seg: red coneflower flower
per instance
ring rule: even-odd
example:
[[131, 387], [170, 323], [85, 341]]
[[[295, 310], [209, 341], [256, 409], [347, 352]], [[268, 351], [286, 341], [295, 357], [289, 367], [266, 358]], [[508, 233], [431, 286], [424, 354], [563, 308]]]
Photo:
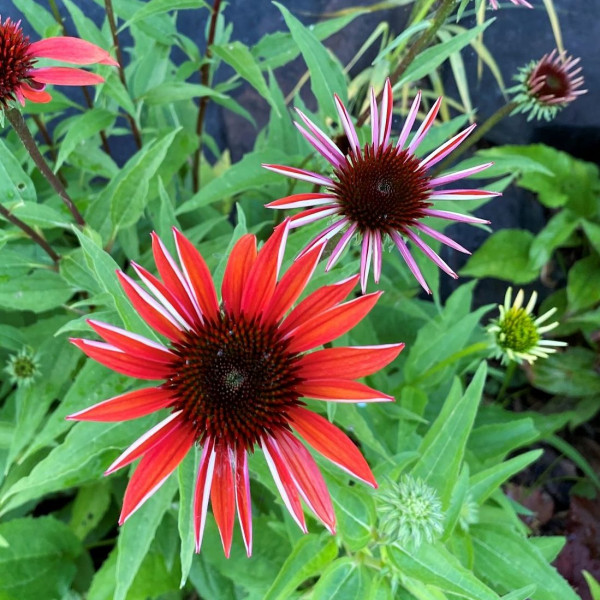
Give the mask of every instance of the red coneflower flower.
[[22, 106], [26, 99], [38, 103], [48, 103], [52, 98], [45, 90], [46, 84], [75, 85], [92, 85], [101, 83], [105, 80], [100, 76], [81, 69], [65, 67], [46, 67], [34, 68], [37, 58], [46, 58], [84, 65], [94, 64], [119, 65], [108, 52], [89, 42], [73, 37], [54, 37], [31, 43], [28, 36], [24, 36], [19, 20], [15, 23], [8, 17], [3, 24], [0, 15], [0, 109], [7, 108], [9, 102], [18, 100]]
[[170, 415], [132, 445], [106, 470], [107, 475], [142, 457], [128, 485], [119, 522], [123, 523], [168, 477], [196, 442], [202, 446], [193, 510], [196, 550], [200, 550], [209, 496], [226, 555], [230, 552], [236, 507], [248, 556], [252, 546], [251, 506], [247, 457], [255, 447], [261, 447], [284, 503], [302, 530], [306, 529], [300, 497], [333, 534], [335, 517], [329, 493], [318, 467], [305, 446], [291, 433], [295, 431], [314, 449], [351, 474], [375, 487], [376, 483], [365, 459], [345, 434], [321, 416], [305, 408], [302, 397], [341, 402], [390, 401], [394, 398], [353, 380], [385, 367], [403, 349], [403, 344], [362, 347], [330, 348], [307, 352], [348, 332], [373, 308], [380, 292], [343, 302], [357, 282], [357, 277], [318, 289], [292, 308], [312, 275], [324, 248], [318, 245], [296, 261], [278, 281], [290, 220], [283, 223], [257, 253], [255, 236], [245, 234], [233, 248], [224, 275], [220, 305], [209, 271], [201, 255], [179, 231], [173, 230], [181, 269], [154, 233], [153, 254], [162, 281], [137, 264], [131, 263], [151, 295], [121, 271], [118, 275], [128, 297], [144, 319], [171, 343], [167, 346], [104, 323], [88, 321], [105, 342], [77, 339], [71, 340], [91, 358], [122, 374], [164, 383], [117, 396], [68, 417], [75, 420], [114, 421], [133, 419], [168, 407]]
[[310, 207], [291, 218], [291, 227], [298, 227], [317, 220], [333, 218], [333, 222], [306, 246], [304, 252], [344, 231], [328, 260], [326, 269], [330, 269], [337, 261], [355, 233], [362, 237], [360, 271], [362, 292], [366, 289], [371, 261], [373, 265], [375, 282], [379, 281], [382, 263], [382, 248], [385, 237], [391, 238], [419, 283], [429, 292], [427, 285], [403, 238], [407, 238], [441, 268], [453, 277], [458, 277], [443, 260], [417, 235], [423, 233], [461, 252], [469, 253], [465, 248], [422, 222], [426, 216], [471, 223], [488, 223], [481, 219], [452, 212], [431, 209], [432, 203], [439, 200], [459, 200], [491, 197], [499, 194], [490, 191], [467, 189], [436, 189], [442, 185], [455, 181], [489, 168], [489, 163], [433, 178], [428, 174], [428, 170], [443, 159], [467, 137], [476, 125], [470, 126], [423, 159], [416, 157], [415, 152], [431, 127], [440, 108], [442, 97], [437, 100], [408, 145], [404, 148], [417, 115], [421, 98], [420, 91], [416, 96], [396, 145], [390, 142], [393, 98], [391, 84], [386, 80], [380, 113], [377, 108], [375, 93], [371, 88], [371, 142], [361, 146], [348, 112], [336, 94], [335, 101], [341, 122], [349, 143], [349, 151], [346, 155], [328, 136], [301, 112], [297, 111], [307, 129], [295, 123], [303, 136], [333, 166], [333, 178], [289, 166], [267, 164], [262, 165], [269, 170], [327, 188], [326, 193], [304, 193], [292, 195], [267, 204], [271, 208], [280, 209]]
[[539, 118], [550, 120], [556, 116], [557, 112], [573, 101], [579, 96], [585, 94], [587, 90], [578, 89], [584, 84], [584, 78], [580, 74], [583, 68], [578, 65], [581, 59], [567, 56], [565, 51], [559, 53], [556, 49], [545, 55], [538, 61], [533, 61], [520, 69], [519, 74], [514, 78], [520, 83], [509, 91], [517, 93], [513, 100], [519, 104], [515, 112], [530, 113], [528, 119]]

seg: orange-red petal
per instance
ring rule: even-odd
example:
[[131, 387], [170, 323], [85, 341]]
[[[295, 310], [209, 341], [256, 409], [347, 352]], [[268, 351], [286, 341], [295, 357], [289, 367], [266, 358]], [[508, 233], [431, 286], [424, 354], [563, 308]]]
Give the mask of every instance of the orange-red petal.
[[194, 495], [193, 518], [196, 552], [200, 552], [206, 519], [208, 503], [210, 496], [214, 470], [216, 454], [214, 450], [214, 442], [212, 438], [207, 438], [205, 441], [200, 461]]
[[351, 329], [366, 316], [376, 303], [382, 292], [376, 292], [355, 299], [334, 307], [304, 321], [297, 327], [286, 335], [290, 340], [289, 352], [296, 353], [303, 352], [333, 340], [342, 335]]
[[147, 452], [138, 465], [126, 489], [119, 524], [123, 524], [149, 497], [153, 495], [180, 463], [192, 446], [195, 440], [195, 434], [191, 428], [180, 427], [170, 431], [163, 439]]
[[126, 393], [109, 399], [66, 417], [69, 420], [115, 422], [141, 417], [159, 410], [168, 406], [172, 403], [173, 397], [172, 391], [161, 388], [151, 387]]
[[300, 406], [289, 409], [289, 415], [292, 421], [291, 425], [304, 439], [314, 449], [342, 469], [375, 488], [377, 484], [369, 466], [361, 453], [348, 436], [326, 419], [319, 415]]
[[356, 379], [373, 373], [381, 369], [394, 360], [404, 347], [403, 343], [377, 346], [353, 347], [328, 348], [304, 355], [298, 363], [298, 376], [305, 380], [326, 378], [334, 372], [337, 378], [349, 379]]
[[211, 274], [203, 258], [199, 252], [189, 240], [180, 232], [174, 228], [175, 240], [180, 261], [185, 276], [195, 296], [203, 315], [210, 319], [215, 319], [218, 312], [218, 301]]
[[296, 386], [297, 392], [304, 396], [324, 400], [338, 402], [370, 402], [393, 401], [394, 397], [390, 396], [361, 383], [352, 380], [332, 378], [327, 379], [309, 380], [303, 381]]
[[260, 250], [247, 278], [245, 287], [242, 294], [241, 309], [246, 316], [251, 318], [260, 314], [271, 300], [276, 286], [277, 278], [282, 261], [289, 227], [289, 218], [277, 227]]
[[286, 430], [280, 430], [275, 438], [282, 457], [285, 462], [302, 497], [310, 508], [318, 517], [333, 535], [335, 532], [336, 518], [329, 493], [321, 473], [313, 458], [301, 442]]
[[236, 316], [240, 315], [242, 297], [248, 276], [257, 257], [256, 238], [253, 234], [245, 234], [237, 241], [230, 254], [225, 270], [221, 289], [224, 308], [231, 315]]
[[250, 488], [247, 454], [246, 450], [241, 445], [236, 449], [235, 478], [235, 485], [237, 510], [243, 538], [248, 557], [252, 555], [252, 518]]
[[235, 515], [235, 494], [234, 483], [231, 460], [231, 452], [226, 445], [219, 445], [216, 450], [216, 457], [212, 484], [211, 489], [211, 501], [214, 517], [220, 534], [225, 556], [229, 558], [231, 548]]

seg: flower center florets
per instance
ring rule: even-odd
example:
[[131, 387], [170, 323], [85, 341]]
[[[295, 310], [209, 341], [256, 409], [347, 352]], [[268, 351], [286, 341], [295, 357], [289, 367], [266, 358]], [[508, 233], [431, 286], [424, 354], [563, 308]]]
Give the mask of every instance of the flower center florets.
[[12, 23], [9, 17], [4, 22], [0, 22], [0, 106], [6, 106], [8, 102], [15, 100], [14, 92], [27, 77], [34, 64], [35, 60], [28, 53], [30, 45], [28, 36], [24, 36], [21, 28], [18, 23]]
[[358, 225], [361, 232], [378, 230], [384, 233], [393, 230], [400, 230], [410, 227], [425, 216], [423, 210], [431, 205], [427, 200], [430, 194], [429, 181], [426, 170], [420, 166], [420, 160], [406, 150], [401, 150], [391, 145], [384, 148], [377, 148], [368, 143], [360, 153], [351, 152], [346, 157], [346, 162], [334, 172], [336, 179], [333, 189], [345, 216]]
[[298, 356], [287, 351], [288, 342], [284, 340], [275, 326], [265, 325], [256, 320], [222, 314], [216, 321], [208, 321], [198, 329], [187, 333], [183, 342], [174, 345], [173, 350], [179, 358], [173, 362], [173, 374], [166, 385], [175, 390], [178, 400], [173, 406], [174, 410], [182, 410], [186, 419], [197, 427], [199, 442], [207, 435], [231, 444], [241, 443], [250, 449], [265, 436], [287, 425], [287, 410], [298, 403], [299, 394], [294, 390], [299, 381], [296, 367]]
[[516, 308], [512, 307], [506, 313], [504, 317], [498, 324], [500, 330], [497, 334], [498, 345], [503, 348], [512, 350], [516, 352], [527, 352], [532, 349], [535, 348], [540, 339], [540, 335], [532, 317], [522, 308]]

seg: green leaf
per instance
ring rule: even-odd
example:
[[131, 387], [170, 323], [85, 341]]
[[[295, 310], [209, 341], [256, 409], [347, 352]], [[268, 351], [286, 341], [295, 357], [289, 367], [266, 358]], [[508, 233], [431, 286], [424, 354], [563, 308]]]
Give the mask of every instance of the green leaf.
[[338, 94], [344, 103], [347, 99], [347, 88], [345, 76], [339, 63], [319, 41], [313, 33], [308, 29], [282, 5], [277, 2], [272, 2], [281, 12], [294, 40], [298, 46], [307, 65], [310, 75], [311, 88], [318, 102], [322, 113], [327, 114], [333, 117], [337, 114], [334, 101], [334, 93]]
[[600, 253], [600, 225], [592, 222], [584, 218], [582, 221], [582, 226], [586, 236], [588, 237], [590, 243], [599, 255]]
[[77, 537], [82, 541], [97, 526], [109, 507], [111, 500], [110, 487], [105, 480], [98, 483], [93, 484], [79, 488], [78, 492], [72, 505], [70, 527]]
[[266, 149], [262, 151], [248, 153], [237, 163], [231, 166], [227, 171], [227, 175], [223, 177], [217, 177], [202, 187], [200, 191], [180, 206], [176, 212], [179, 215], [187, 213], [198, 208], [218, 201], [222, 201], [246, 190], [262, 187], [272, 182], [280, 182], [282, 177], [263, 168], [260, 163], [287, 163], [291, 158], [277, 149]]
[[414, 59], [401, 78], [394, 86], [394, 90], [398, 89], [406, 83], [420, 79], [429, 74], [439, 66], [454, 53], [461, 50], [479, 36], [495, 19], [490, 19], [481, 25], [472, 28], [455, 36], [451, 39], [436, 45], [423, 51]]
[[530, 282], [537, 278], [539, 269], [535, 268], [530, 261], [529, 256], [534, 237], [529, 231], [516, 229], [503, 229], [490, 236], [479, 249], [474, 252], [465, 266], [460, 272], [461, 275], [480, 278], [485, 277], [493, 277], [518, 284], [522, 284]]
[[110, 127], [117, 116], [112, 112], [102, 108], [95, 107], [76, 117], [70, 120], [69, 127], [65, 136], [58, 146], [59, 150], [54, 168], [54, 172], [58, 171], [62, 165], [69, 157], [78, 145], [99, 133], [101, 131]]
[[10, 600], [38, 600], [42, 598], [65, 598], [77, 570], [74, 560], [83, 552], [80, 542], [65, 524], [51, 517], [47, 516], [39, 518], [24, 518], [16, 519], [0, 524], [0, 538], [6, 543], [0, 544], [0, 598]]
[[587, 571], [583, 570], [582, 572], [587, 583], [589, 587], [590, 593], [592, 597], [592, 600], [600, 600], [600, 583]]
[[564, 209], [556, 214], [547, 222], [545, 226], [536, 236], [532, 243], [529, 251], [530, 265], [533, 268], [541, 268], [550, 258], [554, 250], [564, 244], [580, 224], [580, 218], [570, 210]]
[[547, 359], [536, 361], [533, 371], [533, 382], [534, 386], [551, 394], [555, 394], [578, 398], [600, 395], [600, 374], [596, 371], [597, 359], [597, 353], [582, 347], [571, 347], [559, 353], [553, 354]]
[[335, 540], [330, 537], [326, 537], [309, 534], [300, 538], [289, 555], [271, 586], [264, 596], [262, 600], [287, 600], [298, 586], [308, 578], [320, 573], [330, 563], [335, 559], [338, 554], [337, 546]]
[[194, 446], [184, 459], [177, 470], [177, 474], [179, 486], [179, 499], [178, 528], [181, 541], [180, 553], [181, 567], [181, 576], [180, 587], [183, 587], [189, 575], [194, 554], [195, 546], [194, 532], [192, 522], [193, 493], [199, 459], [197, 448]]
[[557, 557], [565, 545], [567, 541], [566, 537], [560, 536], [549, 536], [545, 535], [542, 537], [530, 537], [529, 542], [537, 547], [537, 548], [547, 562], [552, 563]]
[[536, 585], [529, 585], [524, 587], [502, 596], [502, 600], [528, 600], [535, 591], [537, 587]]
[[470, 528], [475, 549], [475, 571], [495, 586], [505, 591], [511, 591], [534, 583], [538, 587], [530, 596], [532, 600], [578, 600], [578, 597], [570, 586], [558, 573], [555, 568], [547, 563], [538, 549], [524, 537], [505, 527], [479, 524]]
[[387, 548], [387, 553], [392, 564], [402, 575], [414, 578], [430, 586], [436, 586], [445, 592], [455, 594], [462, 598], [473, 600], [498, 600], [498, 595], [490, 589], [469, 570], [462, 566], [454, 556], [440, 543], [434, 545], [425, 543], [418, 548], [409, 551], [396, 545], [392, 545]]
[[518, 448], [529, 444], [538, 438], [540, 433], [535, 427], [532, 419], [528, 418], [514, 419], [507, 423], [497, 423], [482, 425], [473, 430], [468, 442], [468, 449], [482, 463], [493, 459], [501, 460], [509, 453]]
[[479, 367], [469, 386], [462, 397], [459, 380], [455, 381], [438, 417], [427, 432], [419, 448], [420, 458], [411, 470], [411, 474], [422, 479], [437, 490], [441, 497], [443, 506], [447, 506], [454, 486], [459, 474], [466, 444], [480, 402], [487, 371], [487, 364], [484, 360]]
[[[15, 6], [25, 17], [27, 24], [33, 28], [41, 37], [46, 37], [54, 28], [59, 29], [56, 22], [51, 13], [42, 6], [35, 0], [12, 0]], [[54, 35], [60, 35], [57, 31]]]
[[496, 465], [480, 472], [470, 478], [470, 493], [474, 503], [481, 504], [503, 483], [511, 477], [524, 469], [540, 457], [543, 451], [539, 449], [527, 452]]
[[163, 82], [147, 91], [138, 99], [143, 100], [150, 106], [166, 104], [170, 104], [174, 102], [204, 97], [212, 97], [216, 98], [227, 99], [227, 96], [220, 93], [205, 85], [188, 83], [179, 81], [169, 81]]
[[234, 41], [224, 45], [213, 45], [211, 48], [213, 52], [229, 65], [243, 78], [250, 83], [263, 98], [270, 104], [277, 115], [280, 116], [278, 105], [271, 98], [270, 92], [259, 65], [247, 46], [238, 41]]
[[132, 17], [123, 25], [119, 29], [119, 31], [131, 26], [135, 22], [148, 19], [150, 17], [170, 11], [175, 10], [206, 8], [211, 9], [210, 5], [203, 0], [151, 0], [143, 5], [143, 7], [136, 11]]
[[35, 227], [39, 227], [43, 229], [62, 228], [71, 228], [71, 224], [67, 215], [62, 213], [48, 205], [31, 202], [26, 201], [18, 204], [10, 209], [13, 215], [30, 225]]
[[156, 173], [166, 156], [172, 143], [180, 128], [175, 128], [169, 133], [147, 145], [131, 159], [118, 175], [116, 184], [112, 191], [110, 211], [114, 231], [134, 225], [140, 218], [147, 204], [147, 191], [151, 179]]
[[366, 566], [358, 564], [351, 558], [342, 558], [333, 562], [325, 571], [313, 589], [311, 597], [314, 600], [363, 600], [367, 597], [371, 587], [372, 573]]
[[600, 301], [600, 261], [596, 256], [592, 255], [578, 261], [569, 269], [567, 289], [568, 307], [569, 312], [577, 312], [591, 307]]
[[22, 168], [19, 162], [10, 151], [1, 138], [0, 140], [0, 198], [7, 207], [12, 203], [16, 203], [24, 201], [36, 202], [36, 191], [32, 181]]
[[117, 546], [118, 550], [116, 572], [116, 587], [114, 600], [125, 600], [127, 594], [156, 534], [156, 530], [170, 505], [177, 488], [177, 481], [175, 477], [169, 477], [165, 483], [148, 499], [140, 509], [127, 520], [120, 530]]
[[356, 552], [362, 549], [371, 541], [376, 520], [375, 506], [372, 498], [368, 491], [356, 487], [340, 486], [330, 483], [330, 489], [336, 508], [336, 514], [338, 522], [338, 532], [346, 548], [351, 552]]
[[41, 313], [65, 304], [70, 298], [73, 292], [59, 274], [49, 271], [38, 270], [24, 276], [11, 278], [0, 285], [0, 307], [9, 310], [30, 311]]

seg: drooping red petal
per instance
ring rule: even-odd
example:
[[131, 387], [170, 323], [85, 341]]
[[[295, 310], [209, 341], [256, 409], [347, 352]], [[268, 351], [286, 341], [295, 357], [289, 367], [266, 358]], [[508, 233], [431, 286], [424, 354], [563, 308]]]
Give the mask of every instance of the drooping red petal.
[[235, 464], [235, 485], [237, 510], [243, 538], [248, 558], [252, 553], [252, 518], [250, 488], [247, 454], [246, 450], [241, 446], [236, 449]]
[[176, 357], [172, 352], [162, 345], [147, 339], [141, 336], [117, 327], [88, 318], [87, 322], [105, 341], [134, 357], [144, 360], [149, 360], [167, 364], [171, 363]]
[[144, 454], [162, 441], [165, 437], [173, 432], [183, 428], [183, 424], [180, 418], [181, 410], [173, 413], [156, 425], [133, 443], [107, 468], [104, 474], [108, 475], [128, 465]]
[[289, 512], [303, 532], [307, 532], [304, 515], [297, 488], [286, 462], [282, 456], [278, 446], [273, 438], [267, 438], [262, 444], [263, 451], [273, 478], [284, 503]]
[[111, 345], [106, 343], [83, 339], [75, 338], [71, 338], [70, 341], [79, 348], [89, 357], [109, 368], [113, 370], [128, 376], [142, 379], [153, 380], [166, 379], [172, 372], [170, 368], [163, 363], [159, 363], [155, 361], [133, 357]]
[[173, 228], [177, 249], [184, 274], [190, 286], [194, 293], [200, 308], [203, 315], [210, 319], [215, 319], [218, 312], [218, 302], [216, 293], [210, 272], [203, 258], [199, 252], [189, 240], [180, 232], [177, 229]]
[[321, 244], [300, 257], [292, 264], [277, 284], [273, 296], [264, 311], [263, 316], [263, 322], [278, 323], [285, 314], [302, 293], [306, 285], [312, 276], [322, 254], [325, 244]]
[[126, 489], [119, 524], [123, 524], [164, 482], [180, 463], [192, 446], [195, 440], [195, 433], [190, 427], [179, 427], [168, 434], [157, 444], [145, 454], [136, 469]]
[[289, 219], [286, 219], [282, 224], [278, 226], [260, 250], [247, 278], [245, 287], [242, 294], [241, 310], [247, 317], [251, 318], [261, 313], [271, 298], [275, 289], [278, 274], [282, 263], [289, 226]]
[[231, 548], [235, 515], [235, 495], [234, 482], [231, 463], [232, 457], [229, 448], [225, 445], [218, 445], [216, 451], [216, 457], [212, 484], [211, 489], [211, 502], [214, 516], [220, 534], [225, 556], [229, 558]]
[[33, 69], [28, 73], [28, 77], [37, 82], [46, 84], [71, 85], [93, 85], [105, 82], [104, 78], [96, 74], [81, 69], [66, 67], [45, 67]]
[[298, 363], [298, 377], [306, 380], [326, 378], [332, 374], [339, 378], [348, 379], [356, 379], [373, 373], [380, 370], [395, 359], [404, 347], [403, 343], [386, 345], [357, 347], [328, 348], [304, 355]]
[[124, 290], [129, 299], [141, 316], [150, 326], [173, 342], [177, 342], [183, 335], [182, 329], [172, 316], [155, 300], [148, 294], [135, 282], [129, 277], [120, 271], [117, 271], [117, 275]]
[[162, 241], [154, 231], [151, 235], [152, 241], [152, 249], [155, 262], [159, 273], [165, 285], [171, 294], [177, 299], [178, 303], [182, 308], [188, 319], [193, 319], [194, 316], [198, 316], [198, 312], [191, 299], [189, 290], [186, 287], [185, 281], [175, 261], [165, 247]]
[[350, 330], [367, 315], [383, 292], [375, 292], [355, 299], [334, 307], [304, 321], [297, 327], [286, 335], [290, 340], [288, 351], [294, 353], [304, 352], [333, 340]]
[[33, 102], [40, 103], [47, 103], [51, 101], [52, 97], [48, 92], [44, 91], [39, 91], [32, 88], [28, 85], [22, 81], [17, 91], [21, 92], [22, 96]]
[[153, 387], [126, 393], [109, 399], [66, 417], [69, 420], [115, 422], [141, 417], [171, 405], [173, 398], [173, 393], [169, 390]]
[[296, 386], [296, 391], [304, 396], [322, 400], [342, 402], [370, 402], [393, 401], [394, 397], [383, 393], [359, 382], [345, 379], [338, 379], [333, 378], [311, 380], [303, 381]]
[[310, 508], [318, 517], [332, 534], [335, 534], [336, 519], [330, 496], [327, 487], [320, 471], [314, 460], [304, 445], [286, 430], [282, 430], [277, 433], [276, 442], [282, 457], [286, 464], [302, 497]]
[[256, 238], [253, 234], [245, 234], [240, 238], [231, 251], [225, 270], [221, 289], [222, 293], [222, 299], [225, 310], [230, 314], [237, 317], [240, 313], [242, 296], [248, 276], [257, 257]]
[[63, 36], [61, 37], [50, 37], [33, 43], [29, 46], [28, 53], [37, 58], [47, 58], [71, 63], [84, 65], [101, 63], [114, 66], [118, 66], [118, 62], [112, 58], [107, 51], [87, 41], [73, 37]]
[[212, 438], [207, 438], [205, 441], [200, 461], [194, 495], [193, 516], [193, 522], [195, 538], [196, 552], [200, 552], [205, 524], [208, 504], [211, 490], [216, 454], [214, 450], [214, 442]]
[[307, 319], [332, 307], [346, 298], [359, 279], [358, 274], [347, 279], [334, 284], [321, 287], [301, 301], [291, 312], [284, 321], [280, 329], [282, 334], [290, 332]]
[[302, 407], [296, 406], [289, 410], [288, 413], [292, 421], [292, 426], [304, 439], [314, 449], [342, 469], [373, 487], [377, 489], [377, 484], [369, 466], [361, 453], [348, 436], [326, 419], [319, 415]]

